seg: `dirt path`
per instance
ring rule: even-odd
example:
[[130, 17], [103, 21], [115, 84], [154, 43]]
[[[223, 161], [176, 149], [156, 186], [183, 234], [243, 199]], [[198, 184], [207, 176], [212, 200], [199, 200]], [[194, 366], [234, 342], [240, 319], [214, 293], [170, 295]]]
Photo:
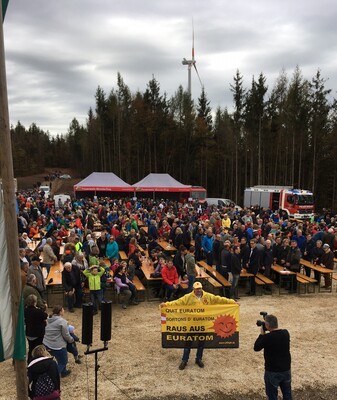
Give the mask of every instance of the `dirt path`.
[[[205, 368], [201, 369], [195, 365], [192, 358], [184, 371], [179, 371], [178, 366], [183, 352], [178, 349], [161, 349], [159, 302], [142, 303], [124, 310], [113, 304], [113, 337], [108, 350], [99, 356], [99, 399], [177, 400], [208, 399], [256, 400], [265, 398], [263, 380], [263, 354], [253, 352], [253, 344], [260, 330], [255, 324], [261, 310], [278, 315], [280, 326], [289, 329], [291, 336], [291, 344], [294, 399], [317, 400], [321, 399], [332, 400], [336, 398], [337, 374], [336, 306], [337, 297], [336, 292], [330, 294], [318, 294], [302, 296], [263, 296], [242, 298], [240, 313], [240, 349], [205, 350]], [[71, 359], [69, 364], [73, 374], [62, 380], [62, 399], [94, 399], [94, 356], [86, 356], [82, 365], [78, 365]], [[10, 362], [0, 364], [3, 378], [0, 390], [0, 399], [15, 399], [14, 373]], [[65, 318], [77, 328], [81, 337], [81, 310], [76, 310], [75, 314], [66, 314]], [[95, 319], [95, 346], [101, 346], [99, 339], [99, 315]], [[80, 349], [83, 354], [84, 348], [81, 344]]]

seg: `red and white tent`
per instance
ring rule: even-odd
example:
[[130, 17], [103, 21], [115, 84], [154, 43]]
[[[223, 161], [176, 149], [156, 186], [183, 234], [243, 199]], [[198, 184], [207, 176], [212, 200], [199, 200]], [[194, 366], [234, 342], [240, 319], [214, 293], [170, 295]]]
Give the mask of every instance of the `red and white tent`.
[[136, 192], [190, 192], [192, 185], [185, 185], [181, 183], [168, 174], [166, 173], [151, 173], [140, 181], [134, 184], [133, 186]]
[[[195, 193], [203, 193], [201, 197], [205, 197], [206, 190], [201, 187], [196, 187], [189, 185], [182, 184], [167, 173], [151, 173], [138, 182], [133, 185], [136, 196], [140, 191], [140, 197], [143, 194], [148, 193], [146, 194], [152, 193], [154, 198], [156, 193], [162, 197], [171, 197], [175, 194], [179, 195], [186, 198], [195, 197]], [[169, 193], [171, 196], [168, 196]]]
[[134, 188], [130, 185], [124, 181], [112, 172], [94, 172], [74, 186], [75, 194], [81, 192], [93, 192], [97, 193], [110, 192], [134, 192]]

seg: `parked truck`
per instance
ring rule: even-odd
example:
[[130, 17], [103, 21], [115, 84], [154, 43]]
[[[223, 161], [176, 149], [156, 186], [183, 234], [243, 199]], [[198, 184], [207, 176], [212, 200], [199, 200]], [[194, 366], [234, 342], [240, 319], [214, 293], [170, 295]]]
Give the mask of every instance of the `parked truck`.
[[264, 208], [269, 208], [273, 210], [280, 210], [287, 213], [288, 218], [301, 219], [311, 219], [314, 215], [314, 198], [313, 193], [308, 190], [298, 189], [287, 186], [273, 186], [261, 185], [244, 189], [244, 207], [252, 207], [257, 205]]

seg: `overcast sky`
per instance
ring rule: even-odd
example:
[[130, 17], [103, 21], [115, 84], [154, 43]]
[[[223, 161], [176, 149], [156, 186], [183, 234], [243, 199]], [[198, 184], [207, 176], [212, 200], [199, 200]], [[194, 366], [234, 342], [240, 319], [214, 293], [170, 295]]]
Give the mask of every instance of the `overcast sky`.
[[[333, 96], [337, 97], [337, 2], [333, 0], [225, 0], [191, 1], [173, 0], [9, 0], [4, 28], [10, 120], [14, 126], [19, 120], [27, 129], [33, 121], [42, 129], [51, 133], [66, 133], [70, 123], [75, 116], [84, 125], [89, 107], [95, 107], [95, 92], [99, 84], [107, 94], [116, 86], [117, 71], [121, 74], [132, 93], [145, 90], [153, 75], [160, 84], [161, 90], [172, 96], [180, 84], [187, 88], [188, 68], [180, 63], [184, 57], [190, 60], [192, 43], [192, 16], [194, 21], [195, 41], [195, 56], [199, 73], [212, 107], [232, 107], [232, 97], [229, 87], [237, 68], [243, 74], [245, 86], [249, 87], [253, 76], [263, 72], [267, 78], [267, 85], [271, 88], [283, 67], [290, 78], [298, 63], [305, 78], [311, 79], [320, 67], [323, 77], [329, 79], [326, 86], [332, 89]], [[192, 96], [196, 100], [200, 94], [201, 86], [194, 73], [192, 79]]]

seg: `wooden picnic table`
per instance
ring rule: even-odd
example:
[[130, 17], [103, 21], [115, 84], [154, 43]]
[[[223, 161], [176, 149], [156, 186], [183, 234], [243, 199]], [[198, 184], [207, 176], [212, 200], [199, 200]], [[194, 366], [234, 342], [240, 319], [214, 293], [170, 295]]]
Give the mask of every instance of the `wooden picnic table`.
[[147, 281], [160, 281], [163, 279], [160, 277], [151, 277], [151, 274], [154, 273], [154, 268], [152, 264], [146, 259], [144, 259], [142, 263], [141, 269], [143, 272]]
[[[48, 275], [46, 279], [46, 284], [49, 285], [62, 285], [62, 278], [63, 264], [60, 260], [53, 265], [51, 267]], [[51, 278], [53, 280], [50, 282]]]
[[146, 226], [141, 226], [139, 227], [141, 231], [142, 229], [144, 231], [147, 236], [148, 232], [148, 227]]
[[35, 250], [37, 246], [37, 242], [33, 240], [27, 244], [27, 247], [31, 249], [32, 251], [36, 251]]
[[[323, 267], [319, 265], [315, 265], [307, 260], [301, 259], [300, 261], [300, 265], [302, 265], [305, 267], [307, 267], [317, 272], [318, 272], [318, 290], [320, 293], [321, 285], [320, 287], [321, 279], [321, 275], [324, 274], [328, 274], [330, 275], [331, 283], [333, 278], [333, 273], [334, 271], [327, 268]], [[329, 290], [327, 291], [332, 292], [332, 283]]]
[[[279, 277], [279, 281], [278, 285], [279, 289], [279, 294], [283, 294], [281, 292], [282, 285], [285, 281], [290, 284], [290, 289], [293, 290], [293, 279], [296, 279], [296, 272], [291, 271], [277, 264], [273, 264], [271, 268]], [[289, 281], [289, 276], [290, 278], [290, 283]], [[283, 293], [287, 293], [289, 292], [285, 292]], [[294, 277], [294, 278], [292, 277], [293, 275]]]
[[204, 267], [197, 265], [196, 264], [197, 276], [196, 274], [196, 279], [207, 279], [207, 281], [210, 277], [210, 275], [206, 272]]
[[172, 244], [164, 240], [158, 240], [158, 244], [164, 251], [169, 253], [174, 252], [178, 251], [177, 250]]
[[225, 287], [231, 287], [231, 283], [222, 276], [224, 275], [222, 275], [213, 268], [214, 267], [209, 265], [204, 261], [199, 261], [198, 264], [199, 267], [203, 268], [207, 271], [219, 282]]

